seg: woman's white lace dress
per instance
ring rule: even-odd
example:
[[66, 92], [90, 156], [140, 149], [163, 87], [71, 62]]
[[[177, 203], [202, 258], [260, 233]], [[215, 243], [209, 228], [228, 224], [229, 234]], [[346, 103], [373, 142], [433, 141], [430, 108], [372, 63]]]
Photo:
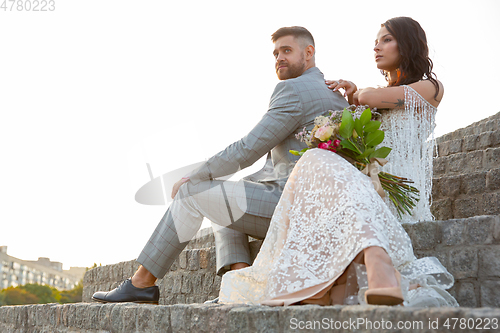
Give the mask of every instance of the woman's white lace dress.
[[[367, 288], [365, 265], [350, 264], [363, 249], [372, 246], [380, 246], [386, 250], [396, 268], [402, 275], [406, 306], [458, 306], [456, 300], [444, 290], [453, 286], [453, 276], [433, 257], [415, 258], [410, 240], [389, 201], [382, 199], [375, 190], [370, 179], [337, 154], [326, 150], [312, 149], [301, 157], [291, 174], [272, 218], [268, 232], [259, 253], [251, 267], [226, 273], [223, 277], [219, 296], [222, 303], [242, 303], [276, 305], [289, 305], [313, 296], [330, 285], [349, 268], [347, 286], [342, 303], [347, 304], [364, 303], [363, 293]], [[405, 108], [383, 112], [382, 120], [385, 136], [384, 145], [393, 149], [383, 170], [396, 175], [411, 178], [420, 190], [420, 201], [412, 216], [404, 215], [403, 222], [431, 221], [430, 204], [434, 116], [436, 109], [411, 88], [405, 85]], [[408, 284], [418, 283], [422, 287], [408, 291]]]

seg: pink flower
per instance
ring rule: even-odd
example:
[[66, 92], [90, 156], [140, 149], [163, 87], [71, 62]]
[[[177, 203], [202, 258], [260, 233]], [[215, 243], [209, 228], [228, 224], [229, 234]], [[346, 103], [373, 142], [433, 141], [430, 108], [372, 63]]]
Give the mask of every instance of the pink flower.
[[336, 148], [338, 148], [340, 144], [341, 141], [337, 139], [333, 141], [333, 146]]
[[[330, 139], [329, 141], [325, 143], [323, 142], [319, 144], [318, 143], [318, 148], [328, 150], [334, 152], [337, 150], [333, 149], [337, 147], [332, 146], [332, 142]], [[335, 140], [338, 141], [340, 140]]]
[[333, 133], [333, 128], [330, 126], [322, 126], [316, 130], [315, 137], [322, 141], [325, 140], [329, 139]]

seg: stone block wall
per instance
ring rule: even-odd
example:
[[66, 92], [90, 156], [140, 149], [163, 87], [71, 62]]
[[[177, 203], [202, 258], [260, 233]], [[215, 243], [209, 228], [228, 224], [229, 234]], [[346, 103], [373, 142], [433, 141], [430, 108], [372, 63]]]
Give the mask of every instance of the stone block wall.
[[436, 219], [443, 220], [469, 217], [487, 214], [500, 214], [500, 155], [500, 113], [443, 136], [437, 139], [437, 155], [434, 161], [433, 194], [433, 203], [431, 208]]
[[[500, 216], [492, 215], [442, 221], [424, 222], [403, 225], [411, 239], [416, 257], [436, 256], [455, 278], [455, 284], [450, 292], [463, 307], [500, 307]], [[205, 243], [199, 242], [199, 246], [209, 246], [204, 248], [184, 250], [165, 277], [157, 282], [160, 289], [160, 305], [200, 303], [217, 297], [220, 286], [221, 278], [215, 274], [215, 249], [209, 236]], [[98, 267], [86, 273], [84, 281], [83, 302], [90, 302], [93, 293], [100, 290], [109, 290], [115, 287], [125, 279], [131, 276], [139, 265], [133, 261]], [[256, 256], [262, 242], [254, 240], [251, 244], [252, 256]], [[210, 228], [202, 231], [205, 235], [212, 233]]]

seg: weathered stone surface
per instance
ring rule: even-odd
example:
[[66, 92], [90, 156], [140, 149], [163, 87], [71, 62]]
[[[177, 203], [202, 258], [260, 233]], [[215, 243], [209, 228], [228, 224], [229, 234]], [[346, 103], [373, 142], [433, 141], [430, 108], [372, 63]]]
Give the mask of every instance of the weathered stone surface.
[[481, 286], [481, 303], [483, 306], [499, 308], [500, 306], [500, 281], [484, 281]]
[[472, 245], [491, 244], [493, 241], [493, 233], [494, 227], [493, 222], [494, 220], [489, 217], [483, 216], [479, 216], [479, 217], [467, 219], [466, 221], [467, 231], [465, 236], [467, 245]]
[[493, 193], [485, 193], [483, 196], [483, 203], [482, 203], [484, 214], [500, 214], [500, 192], [497, 192]]
[[492, 191], [500, 189], [500, 168], [495, 168], [497, 169], [492, 169], [487, 172], [486, 179], [486, 188], [488, 191]]
[[447, 157], [447, 172], [452, 173], [464, 173], [464, 171], [466, 167], [466, 153], [459, 153]]
[[444, 175], [446, 171], [447, 165], [447, 159], [444, 157], [439, 156], [435, 158], [433, 162], [433, 173], [434, 177]]
[[455, 200], [454, 205], [453, 216], [456, 218], [464, 218], [474, 216], [481, 215], [482, 211], [482, 207], [481, 202], [477, 197], [466, 197], [459, 199]]
[[[486, 179], [487, 171], [482, 171], [484, 172], [472, 173], [468, 174], [461, 177], [461, 192], [468, 195], [478, 194], [479, 193], [484, 193], [486, 186]], [[447, 195], [450, 196], [452, 195]]]
[[182, 269], [186, 269], [187, 265], [187, 255], [188, 251], [182, 251], [178, 258], [179, 260], [179, 267]]
[[436, 243], [440, 242], [440, 231], [436, 222], [420, 222], [411, 225], [408, 232], [412, 240], [413, 247], [417, 250], [430, 249], [434, 247]]
[[199, 255], [200, 250], [198, 249], [192, 249], [187, 252], [188, 254], [188, 262], [187, 269], [191, 271], [194, 271], [199, 269], [200, 268]]
[[499, 167], [500, 163], [500, 148], [489, 148], [484, 151], [484, 161], [483, 166], [486, 170], [495, 169]]
[[472, 247], [466, 247], [468, 248], [457, 249], [451, 250], [449, 259], [450, 267], [448, 268], [455, 278], [459, 279], [466, 278], [477, 277], [478, 271], [478, 258], [477, 249]]
[[474, 285], [473, 283], [462, 283], [455, 287], [456, 291], [457, 289], [456, 296], [454, 297], [461, 299], [460, 306], [463, 307], [475, 307], [479, 304], [478, 303], [476, 299], [476, 294], [475, 290]]
[[467, 224], [460, 220], [449, 220], [447, 221], [442, 221], [440, 225], [442, 234], [442, 241], [444, 245], [450, 245], [448, 246], [457, 245], [461, 245], [465, 243], [466, 239], [466, 232]]
[[[159, 306], [127, 304], [118, 304], [112, 307], [110, 321], [104, 324], [99, 320], [92, 321], [90, 317], [96, 312], [101, 314], [108, 305], [79, 304], [74, 320], [70, 323], [58, 319], [74, 305], [4, 307], [0, 307], [0, 329], [1, 333], [20, 332], [44, 332], [59, 333], [80, 332], [84, 333], [111, 332], [146, 332], [150, 333], [165, 332], [177, 333], [184, 332], [298, 332], [442, 332], [462, 332], [467, 331], [457, 326], [453, 328], [452, 318], [467, 320], [480, 318], [484, 319], [500, 318], [500, 309], [496, 308], [473, 309], [469, 308], [432, 308], [428, 309], [416, 308], [373, 306], [334, 306], [322, 307], [311, 305], [304, 306], [276, 307], [213, 304], [209, 305], [179, 305]], [[43, 324], [36, 322], [32, 325], [18, 325], [15, 318], [17, 314], [29, 310], [36, 317], [50, 317], [50, 313], [55, 313], [55, 325], [50, 324], [48, 320]], [[498, 285], [491, 284], [481, 290], [481, 297], [498, 307], [498, 297], [494, 298]], [[463, 293], [470, 294], [470, 286], [466, 286]], [[451, 324], [447, 330], [445, 325], [447, 320]], [[61, 306], [61, 311], [53, 311]], [[96, 310], [89, 311], [90, 306]], [[495, 330], [485, 330], [492, 333]], [[479, 332], [484, 330], [472, 330]]]
[[466, 174], [473, 173], [479, 171], [483, 169], [483, 155], [484, 155], [483, 151], [470, 151], [472, 152], [467, 152], [465, 158], [465, 169], [460, 172], [463, 173], [468, 173]]
[[447, 199], [438, 200], [434, 200], [431, 209], [432, 214], [434, 215], [437, 220], [445, 220], [453, 218], [452, 200], [449, 198], [445, 198]]
[[479, 139], [479, 135], [469, 135], [464, 137], [462, 148], [464, 152], [466, 152], [476, 150], [477, 144]]
[[449, 154], [453, 154], [457, 153], [462, 152], [462, 145], [463, 139], [459, 139], [455, 140], [449, 141]]
[[436, 185], [438, 189], [437, 195], [441, 197], [456, 197], [460, 192], [461, 185], [463, 176], [461, 175], [455, 175], [457, 176], [442, 177], [439, 179]]
[[209, 261], [209, 250], [207, 249], [200, 249], [200, 268], [204, 269], [208, 267]]
[[479, 271], [479, 276], [483, 278], [500, 278], [500, 245], [496, 246], [491, 246], [483, 249], [479, 251], [479, 258], [480, 262]]

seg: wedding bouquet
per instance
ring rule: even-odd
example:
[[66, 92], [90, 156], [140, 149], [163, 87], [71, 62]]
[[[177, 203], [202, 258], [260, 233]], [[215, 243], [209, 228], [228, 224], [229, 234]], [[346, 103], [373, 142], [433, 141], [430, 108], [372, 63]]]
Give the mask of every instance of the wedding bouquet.
[[310, 132], [305, 129], [296, 135], [297, 139], [306, 143], [308, 147], [300, 151], [289, 150], [292, 154], [302, 156], [308, 149], [317, 148], [329, 150], [338, 154], [347, 160], [362, 172], [370, 177], [375, 188], [383, 198], [386, 192], [396, 208], [399, 216], [406, 213], [411, 214], [412, 209], [418, 200], [419, 190], [409, 184], [414, 183], [410, 179], [399, 177], [379, 170], [378, 167], [387, 163], [386, 158], [392, 150], [387, 147], [376, 147], [384, 141], [385, 132], [379, 129], [381, 122], [374, 119], [380, 115], [377, 111], [372, 112], [367, 106], [357, 106], [353, 105], [341, 111], [329, 111], [323, 116], [316, 117], [314, 127]]

